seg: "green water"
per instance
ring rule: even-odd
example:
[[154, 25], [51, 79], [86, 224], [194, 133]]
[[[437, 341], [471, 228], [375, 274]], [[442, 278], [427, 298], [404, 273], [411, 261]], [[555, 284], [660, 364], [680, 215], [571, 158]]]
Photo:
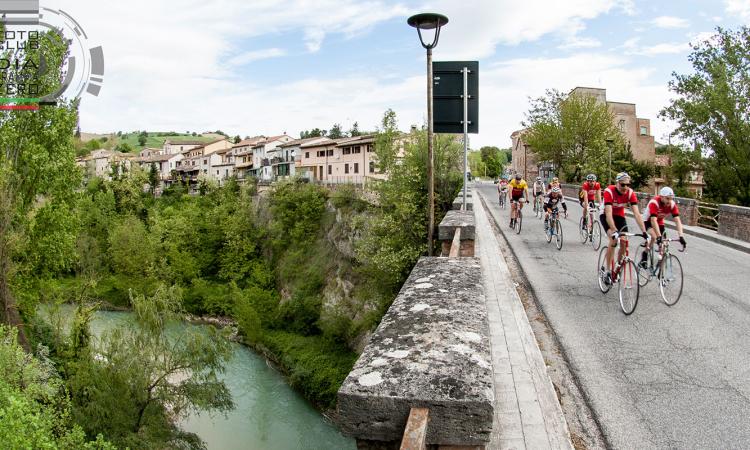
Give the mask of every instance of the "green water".
[[[184, 430], [196, 433], [206, 444], [208, 449], [289, 450], [303, 449], [316, 450], [353, 450], [357, 448], [354, 440], [345, 437], [317, 411], [287, 385], [282, 375], [267, 365], [266, 361], [244, 346], [233, 343], [233, 356], [226, 366], [226, 370], [222, 377], [231, 392], [236, 408], [225, 416], [219, 415], [211, 417], [207, 414], [191, 415], [180, 423]], [[129, 319], [130, 313], [102, 312], [96, 314], [91, 325], [93, 334], [98, 335], [104, 330], [118, 325]], [[183, 327], [198, 326], [183, 323]]]

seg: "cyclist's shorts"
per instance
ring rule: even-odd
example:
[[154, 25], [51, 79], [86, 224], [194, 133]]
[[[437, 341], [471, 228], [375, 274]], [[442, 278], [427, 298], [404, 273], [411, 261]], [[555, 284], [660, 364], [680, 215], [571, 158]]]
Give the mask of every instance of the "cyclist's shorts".
[[543, 195], [543, 192], [541, 191], [536, 191], [533, 193], [534, 197], [539, 197], [537, 196]]
[[[613, 216], [614, 222], [617, 229], [613, 231], [621, 231], [628, 232], [627, 222], [625, 218], [620, 216]], [[606, 216], [603, 212], [600, 216], [600, 221], [606, 233], [609, 231], [609, 226], [606, 219]]]
[[[650, 220], [646, 220], [648, 221], [645, 221], [645, 225], [646, 231], [647, 231], [652, 228], [652, 225]], [[665, 231], [665, 225], [661, 224], [663, 225], [659, 225], [660, 233], [663, 235]]]
[[591, 208], [595, 208], [595, 202], [593, 201], [589, 201], [588, 203], [588, 207]]
[[523, 198], [523, 194], [518, 196], [512, 196], [510, 201], [519, 202], [520, 199]]

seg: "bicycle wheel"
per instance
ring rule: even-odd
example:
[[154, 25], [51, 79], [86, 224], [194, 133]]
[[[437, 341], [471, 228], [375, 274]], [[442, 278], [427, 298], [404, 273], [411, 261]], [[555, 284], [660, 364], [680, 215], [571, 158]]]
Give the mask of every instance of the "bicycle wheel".
[[671, 254], [662, 260], [659, 272], [659, 282], [661, 294], [664, 301], [668, 306], [673, 306], [678, 302], [681, 296], [683, 285], [683, 273], [681, 263], [677, 257]]
[[606, 255], [607, 247], [603, 247], [600, 251], [597, 263], [597, 278], [600, 289], [602, 293], [607, 293], [611, 288], [611, 284], [605, 284], [603, 278], [607, 270], [606, 265]]
[[522, 218], [523, 216], [520, 208], [519, 207], [517, 214], [516, 223], [515, 221], [516, 230], [516, 234], [520, 234], [522, 226]]
[[623, 263], [618, 278], [618, 291], [621, 308], [625, 315], [631, 315], [637, 306], [639, 295], [639, 272], [634, 262], [627, 258]]
[[544, 218], [545, 211], [542, 203], [542, 199], [540, 197], [536, 197], [538, 198], [537, 205], [538, 203], [537, 209], [539, 212], [537, 217], [541, 220]]
[[598, 221], [593, 223], [591, 234], [591, 239], [592, 245], [595, 251], [599, 250], [601, 246], [602, 240], [602, 230], [601, 226]]
[[554, 231], [553, 227], [549, 224], [549, 220], [548, 223], [548, 224], [545, 230], [545, 236], [548, 243], [551, 242]]
[[558, 250], [561, 250], [563, 243], [563, 233], [561, 223], [559, 220], [555, 220], [555, 228], [556, 246]]
[[585, 244], [589, 238], [587, 227], [584, 226], [584, 217], [580, 217], [582, 218], [579, 221], [579, 231], [581, 239], [581, 244]]

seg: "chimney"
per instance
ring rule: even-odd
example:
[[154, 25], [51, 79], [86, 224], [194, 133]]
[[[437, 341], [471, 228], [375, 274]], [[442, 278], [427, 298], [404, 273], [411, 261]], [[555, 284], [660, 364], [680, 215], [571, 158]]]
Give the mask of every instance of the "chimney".
[[417, 131], [417, 125], [411, 125], [411, 131], [412, 133], [416, 133]]

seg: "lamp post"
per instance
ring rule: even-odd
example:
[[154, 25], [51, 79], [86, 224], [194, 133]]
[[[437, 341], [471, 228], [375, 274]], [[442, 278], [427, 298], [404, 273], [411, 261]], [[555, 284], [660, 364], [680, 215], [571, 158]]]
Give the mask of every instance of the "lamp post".
[[[427, 91], [428, 133], [427, 137], [428, 145], [428, 164], [427, 168], [429, 212], [428, 215], [428, 256], [432, 256], [433, 250], [434, 218], [434, 175], [433, 136], [434, 132], [433, 125], [433, 84], [432, 61], [432, 50], [438, 43], [441, 27], [448, 22], [448, 18], [442, 15], [433, 13], [422, 13], [410, 17], [406, 22], [411, 26], [417, 29], [421, 45], [426, 49], [427, 55]], [[435, 32], [432, 42], [425, 42], [421, 32], [424, 30], [431, 30], [434, 28]]]
[[608, 185], [612, 185], [611, 174], [611, 164], [612, 152], [612, 148], [614, 144], [614, 140], [612, 139], [608, 139], [606, 140], [608, 147], [608, 153], [609, 157], [608, 168]]

